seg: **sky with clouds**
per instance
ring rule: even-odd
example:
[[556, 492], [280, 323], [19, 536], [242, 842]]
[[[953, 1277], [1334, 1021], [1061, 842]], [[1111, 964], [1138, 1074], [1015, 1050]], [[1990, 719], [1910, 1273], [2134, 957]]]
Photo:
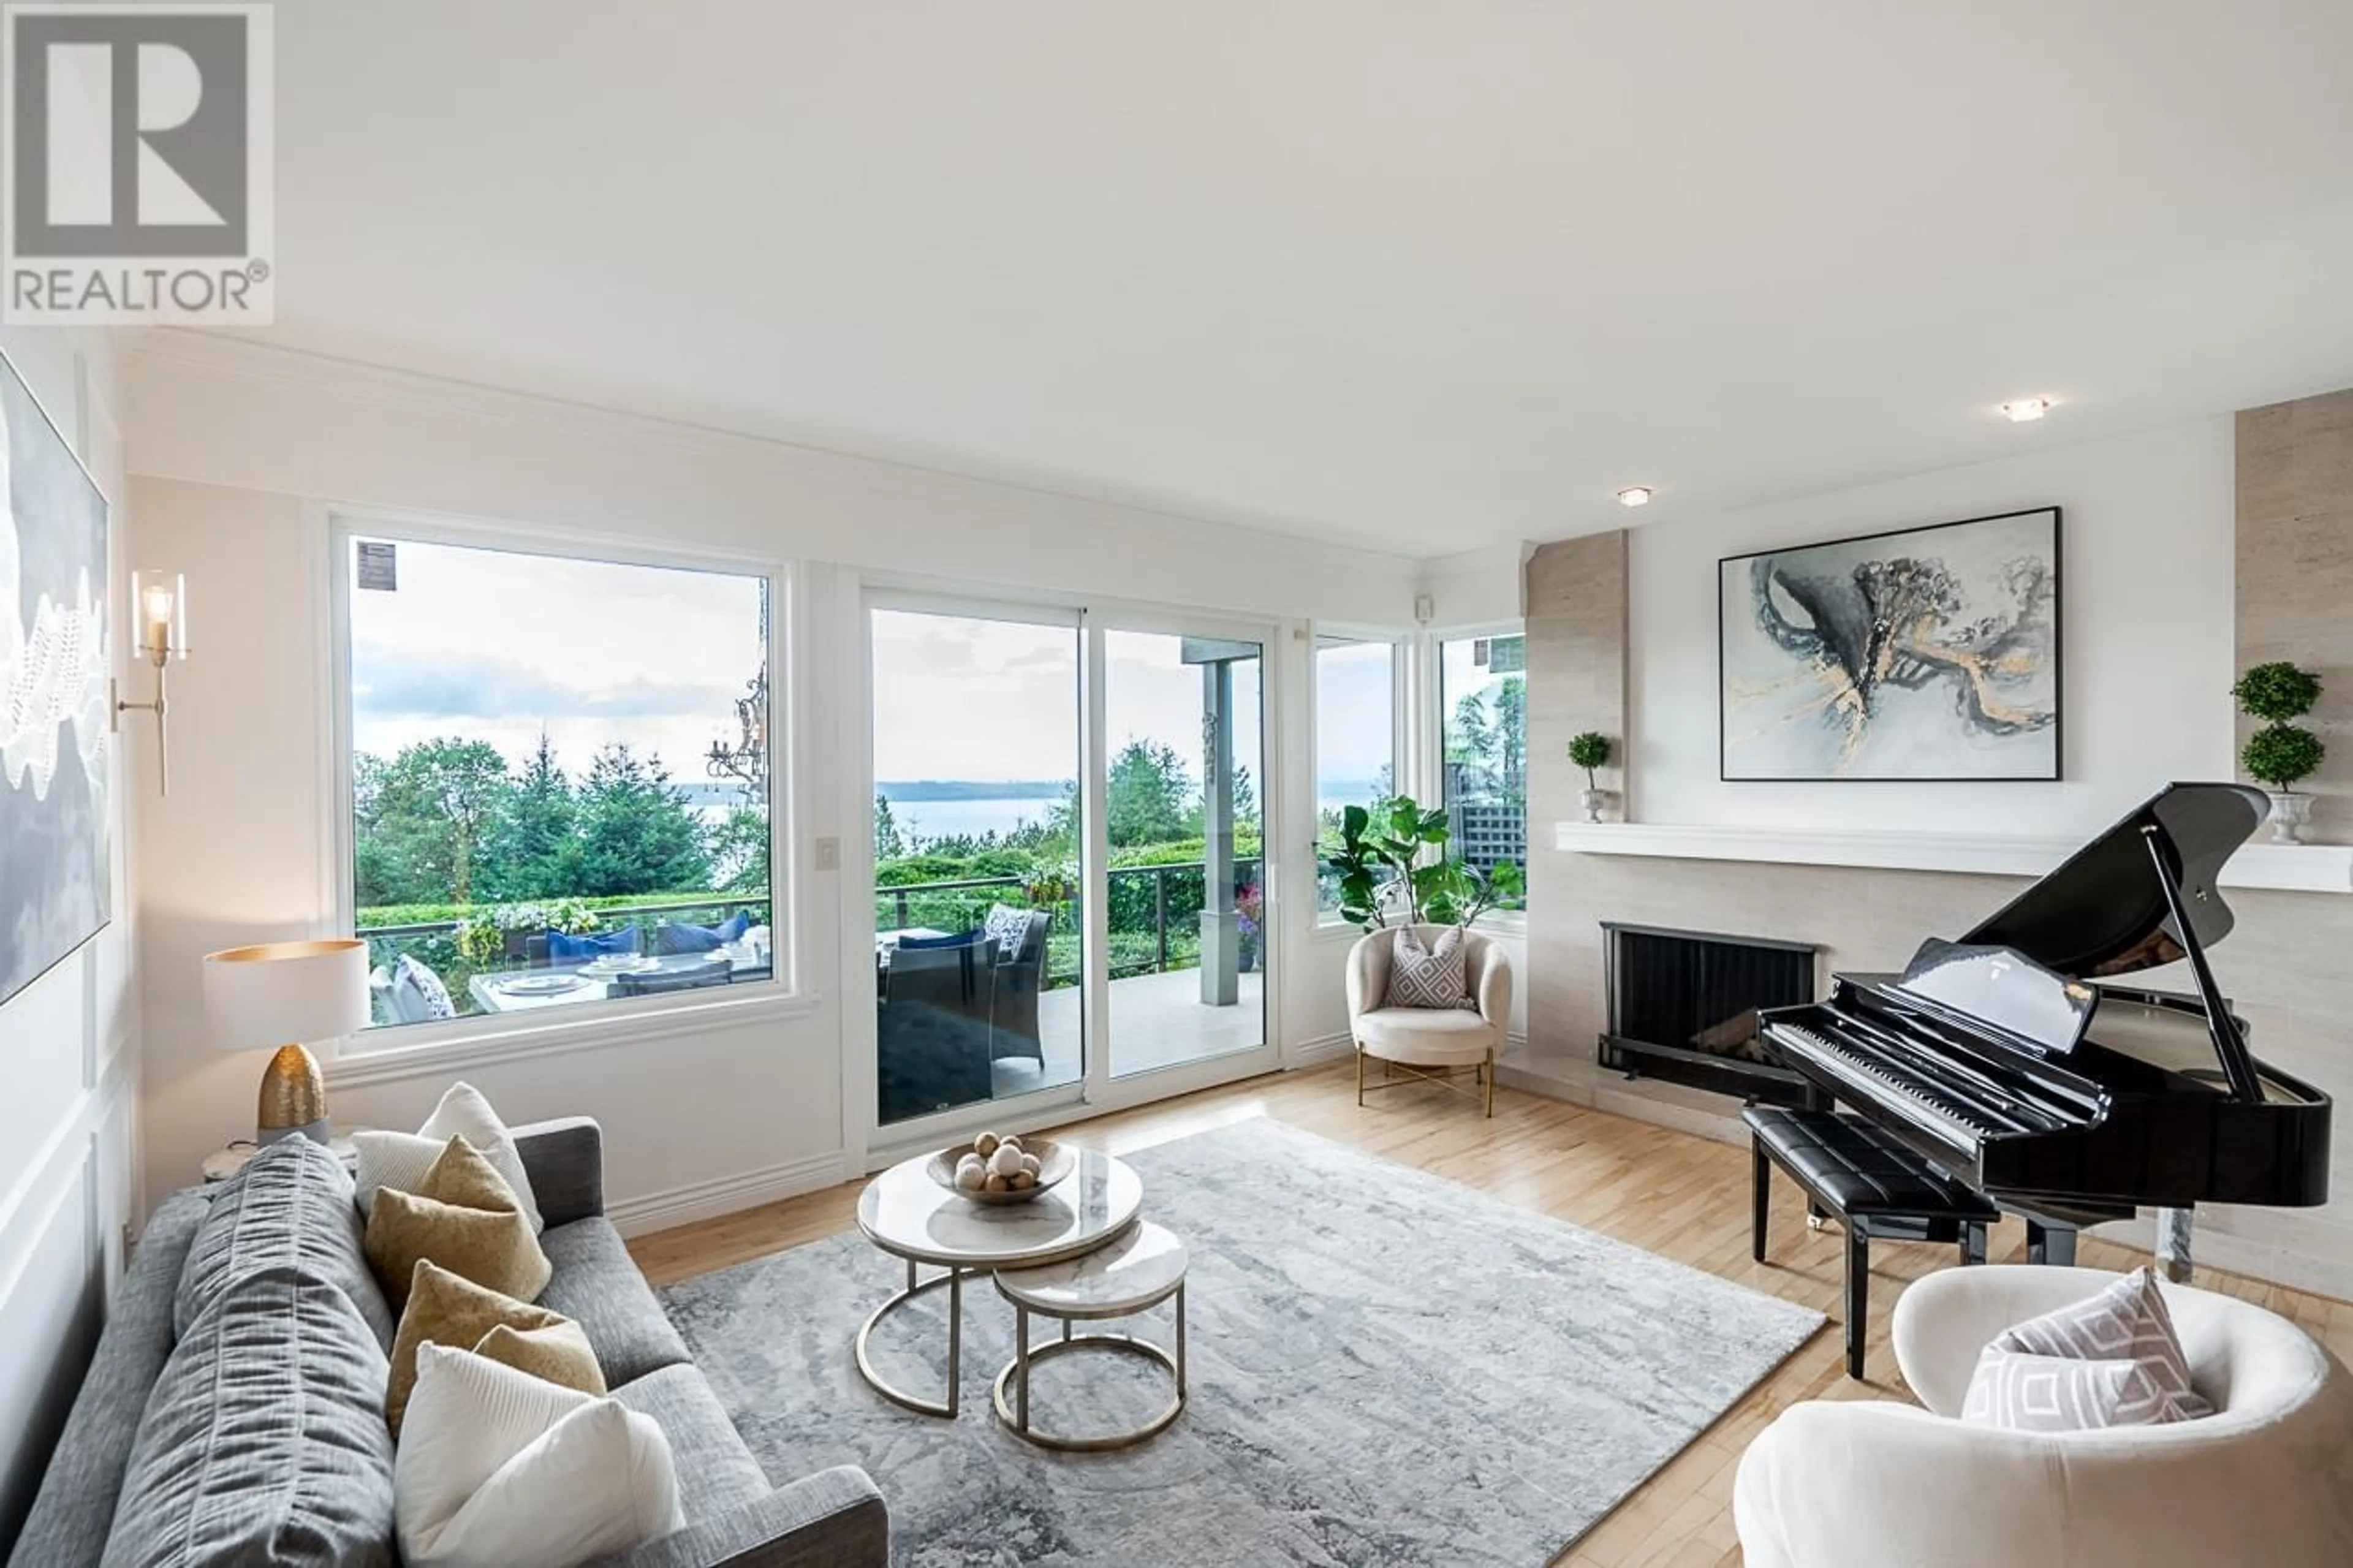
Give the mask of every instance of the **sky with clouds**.
[[[352, 595], [353, 733], [357, 749], [386, 757], [419, 740], [444, 735], [487, 741], [519, 765], [545, 730], [568, 773], [581, 773], [598, 747], [619, 740], [659, 753], [680, 783], [703, 779], [702, 757], [714, 739], [735, 739], [733, 702], [761, 662], [758, 578], [728, 574], [624, 564], [405, 541], [396, 543], [394, 589], [355, 586]], [[876, 702], [874, 767], [878, 779], [1065, 780], [1077, 774], [1080, 638], [1075, 627], [881, 609], [872, 616]], [[1202, 676], [1174, 635], [1113, 630], [1106, 635], [1108, 730], [1113, 750], [1136, 738], [1171, 746], [1198, 776], [1201, 755]], [[1328, 779], [1366, 780], [1389, 759], [1390, 666], [1386, 644], [1320, 654], [1318, 771]], [[1236, 666], [1237, 758], [1261, 779], [1259, 663]]]

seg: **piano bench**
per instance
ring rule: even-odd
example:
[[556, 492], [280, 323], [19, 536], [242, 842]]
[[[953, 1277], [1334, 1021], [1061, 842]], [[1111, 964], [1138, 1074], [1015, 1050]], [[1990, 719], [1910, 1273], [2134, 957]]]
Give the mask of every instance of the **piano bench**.
[[1807, 1195], [1811, 1207], [1838, 1216], [1846, 1234], [1845, 1295], [1847, 1371], [1853, 1379], [1864, 1377], [1869, 1241], [1875, 1237], [1957, 1243], [1963, 1265], [1985, 1262], [1987, 1227], [2001, 1212], [1978, 1191], [1939, 1172], [1911, 1149], [1862, 1118], [1832, 1111], [1750, 1106], [1743, 1113], [1752, 1135], [1753, 1164], [1752, 1256], [1761, 1263], [1766, 1258], [1771, 1168], [1778, 1164]]

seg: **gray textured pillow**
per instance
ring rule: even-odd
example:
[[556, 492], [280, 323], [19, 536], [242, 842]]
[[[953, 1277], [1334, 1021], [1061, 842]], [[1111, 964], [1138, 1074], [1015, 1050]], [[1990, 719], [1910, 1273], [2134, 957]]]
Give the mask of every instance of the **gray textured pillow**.
[[134, 1441], [100, 1568], [237, 1568], [264, 1563], [278, 1568], [394, 1568], [393, 1440], [381, 1414], [388, 1360], [352, 1300], [337, 1284], [304, 1268], [281, 1264], [243, 1277], [190, 1325], [154, 1385]]
[[1472, 1005], [1468, 996], [1467, 966], [1461, 927], [1443, 928], [1432, 943], [1425, 947], [1415, 928], [1400, 927], [1395, 936], [1385, 1007], [1421, 1009], [1460, 1009]]
[[2023, 1430], [2070, 1430], [2173, 1422], [2211, 1415], [2212, 1405], [2192, 1389], [2188, 1363], [2157, 1282], [2145, 1267], [2120, 1278], [2094, 1295], [2007, 1329], [1984, 1349], [1965, 1401], [1964, 1419]]
[[174, 1333], [185, 1337], [195, 1320], [245, 1278], [273, 1266], [300, 1266], [348, 1294], [383, 1349], [390, 1350], [396, 1318], [364, 1258], [362, 1221], [353, 1202], [353, 1183], [341, 1158], [308, 1138], [289, 1138], [259, 1149], [241, 1173], [218, 1187], [187, 1254], [174, 1302]]

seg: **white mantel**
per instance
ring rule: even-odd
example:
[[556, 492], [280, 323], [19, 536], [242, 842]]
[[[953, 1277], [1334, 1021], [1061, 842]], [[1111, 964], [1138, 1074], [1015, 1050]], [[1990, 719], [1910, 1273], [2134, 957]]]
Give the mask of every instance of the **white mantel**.
[[[1562, 822], [1556, 825], [1556, 848], [1574, 853], [2031, 877], [2043, 876], [2082, 845], [2079, 839], [2052, 837], [1630, 823]], [[2224, 887], [2340, 894], [2353, 893], [2353, 846], [2324, 845], [2282, 846], [2251, 843], [2239, 850], [2225, 866], [2221, 880]]]

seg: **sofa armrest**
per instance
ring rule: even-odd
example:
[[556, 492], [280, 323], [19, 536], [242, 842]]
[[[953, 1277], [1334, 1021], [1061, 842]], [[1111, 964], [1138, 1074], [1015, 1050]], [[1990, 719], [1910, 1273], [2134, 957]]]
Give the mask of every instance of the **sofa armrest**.
[[568, 1117], [514, 1127], [510, 1131], [545, 1225], [552, 1227], [604, 1214], [602, 1136], [600, 1124], [589, 1117]]
[[852, 1467], [838, 1467], [801, 1479], [714, 1519], [701, 1521], [598, 1564], [600, 1568], [889, 1568], [889, 1521], [881, 1494], [863, 1470]]

